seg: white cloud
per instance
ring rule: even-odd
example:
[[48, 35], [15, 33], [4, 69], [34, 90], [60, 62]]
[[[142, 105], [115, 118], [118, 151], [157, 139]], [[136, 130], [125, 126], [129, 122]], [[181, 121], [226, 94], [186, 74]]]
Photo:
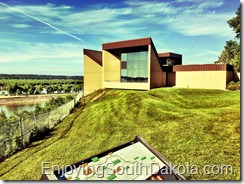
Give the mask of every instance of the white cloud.
[[228, 26], [226, 22], [230, 17], [234, 16], [234, 13], [218, 13], [214, 10], [209, 11], [209, 8], [216, 9], [220, 8], [223, 4], [222, 0], [214, 2], [207, 0], [209, 1], [200, 1], [192, 5], [191, 7], [187, 6], [178, 6], [174, 3], [159, 2], [151, 1], [144, 2], [136, 1], [126, 1], [125, 3], [129, 7], [121, 8], [114, 8], [106, 7], [99, 9], [86, 10], [80, 13], [69, 14], [69, 15], [63, 17], [63, 21], [58, 24], [71, 28], [75, 33], [88, 34], [86, 33], [101, 34], [106, 34], [131, 35], [135, 35], [140, 30], [149, 30], [157, 26], [162, 29], [166, 27], [173, 31], [184, 35], [191, 36], [208, 35], [233, 37], [233, 31]]
[[233, 37], [233, 32], [228, 26], [226, 22], [233, 14], [211, 14], [207, 13], [203, 15], [190, 15], [192, 14], [176, 15], [178, 16], [172, 18], [168, 18], [166, 21], [171, 29], [184, 35], [190, 36], [209, 35], [218, 36], [222, 36]]
[[220, 52], [216, 51], [209, 50], [205, 50], [206, 53], [207, 51], [207, 53], [215, 56], [219, 56], [220, 54]]
[[[28, 43], [28, 41], [39, 42], [55, 41], [62, 42], [67, 42], [66, 37], [59, 37], [62, 33], [34, 20], [29, 17], [2, 6], [0, 4], [0, 24], [5, 25], [0, 28], [1, 37], [0, 42], [4, 42], [1, 47], [0, 52], [0, 63], [28, 62], [32, 63], [35, 62], [56, 65], [62, 69], [61, 65], [71, 63], [82, 68], [83, 57], [82, 48], [100, 49], [100, 43], [122, 39], [131, 39], [141, 37], [155, 36], [156, 47], [162, 49], [157, 51], [171, 51], [177, 48], [177, 52], [181, 52], [180, 48], [172, 43], [165, 43], [164, 40], [176, 33], [188, 36], [204, 36], [209, 35], [217, 37], [233, 38], [234, 34], [226, 22], [231, 17], [235, 16], [235, 12], [229, 12], [223, 8], [224, 1], [220, 0], [174, 0], [166, 2], [160, 1], [153, 1], [125, 0], [123, 6], [105, 4], [95, 5], [91, 4], [87, 9], [77, 7], [63, 6], [57, 6], [53, 4], [39, 5], [24, 5], [15, 7], [49, 24], [69, 33], [85, 40], [88, 35], [90, 43], [95, 42], [97, 47], [83, 43], [78, 45], [69, 43], [56, 44], [46, 43]], [[185, 63], [193, 61], [197, 61], [200, 63], [213, 62], [217, 55], [217, 52], [209, 50], [203, 50], [200, 56], [190, 54], [191, 58], [187, 58], [188, 53], [182, 52]]]
[[30, 28], [31, 26], [27, 24], [12, 24], [11, 27], [16, 28]]
[[[228, 27], [226, 21], [234, 15], [234, 13], [218, 13], [215, 11], [223, 5], [223, 1], [219, 0], [213, 2], [209, 0], [202, 1], [198, 0], [177, 0], [169, 2], [149, 1], [137, 1], [125, 1], [124, 3], [127, 7], [121, 7], [102, 5], [98, 8], [94, 5], [93, 10], [92, 8], [79, 11], [75, 11], [75, 9], [69, 6], [56, 6], [53, 4], [16, 6], [16, 8], [58, 27], [70, 33], [83, 35], [87, 34], [106, 35], [115, 34], [122, 37], [125, 35], [128, 37], [137, 35], [138, 31], [149, 30], [156, 26], [160, 29], [167, 27], [171, 30], [187, 36], [209, 35], [218, 36], [233, 36], [232, 31]], [[39, 30], [44, 33], [61, 34], [57, 31], [43, 28]], [[26, 16], [24, 24], [33, 22]], [[6, 12], [13, 13], [12, 11], [6, 9], [2, 12], [6, 17]], [[191, 6], [182, 4], [182, 3], [191, 2]]]
[[[228, 26], [226, 22], [230, 17], [234, 16], [234, 12], [230, 13], [216, 13], [216, 9], [220, 8], [223, 4], [223, 2], [218, 0], [213, 2], [212, 0], [199, 1], [195, 0], [176, 0], [176, 2], [192, 2], [191, 6], [187, 5], [176, 6], [176, 3], [169, 3], [161, 2], [163, 3], [158, 3], [151, 1], [146, 2], [128, 3], [133, 6], [134, 6], [135, 12], [136, 13], [144, 12], [146, 19], [147, 17], [150, 22], [150, 17], [154, 17], [151, 20], [152, 23], [156, 23], [162, 26], [166, 26], [173, 31], [184, 35], [191, 36], [208, 35], [233, 37], [233, 32]], [[211, 7], [215, 10], [210, 10]]]
[[[31, 14], [35, 16], [36, 15], [41, 15], [43, 19], [45, 17], [58, 19], [60, 15], [61, 15], [64, 13], [69, 13], [72, 8], [73, 7], [67, 6], [57, 6], [53, 4], [49, 3], [45, 5], [22, 5], [12, 6], [15, 8], [23, 11], [27, 13]], [[9, 15], [17, 13], [12, 9], [10, 8], [7, 8], [1, 5], [0, 7], [1, 13], [4, 13]]]
[[14, 42], [8, 43], [10, 42], [4, 42], [5, 47], [0, 49], [0, 73], [30, 73], [43, 74], [76, 75], [83, 75], [83, 46], [70, 43], [55, 44], [43, 43]]
[[125, 4], [129, 6], [129, 7], [133, 7], [133, 13], [137, 14], [141, 14], [142, 15], [146, 13], [147, 14], [153, 14], [157, 13], [166, 14], [171, 14], [176, 13], [175, 8], [170, 5], [172, 4], [167, 2], [149, 1], [125, 1]]
[[[41, 61], [47, 59], [51, 60], [54, 62], [59, 63], [61, 58], [64, 62], [65, 58], [69, 63], [75, 62], [79, 62], [82, 60], [83, 54], [82, 46], [69, 43], [58, 44], [38, 43], [27, 43], [19, 42], [21, 43], [16, 42], [15, 46], [5, 44], [7, 48], [1, 50], [0, 53], [1, 57], [0, 59], [0, 63], [5, 62], [30, 62]], [[14, 54], [12, 51], [13, 46], [15, 49]]]

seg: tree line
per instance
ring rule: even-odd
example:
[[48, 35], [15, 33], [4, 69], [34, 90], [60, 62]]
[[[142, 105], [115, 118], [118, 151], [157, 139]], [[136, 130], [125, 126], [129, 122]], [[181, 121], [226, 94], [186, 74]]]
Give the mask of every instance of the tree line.
[[30, 79], [26, 80], [20, 79], [7, 79], [9, 80], [4, 79], [0, 79], [0, 90], [6, 90], [11, 95], [31, 95], [45, 93], [50, 94], [55, 92], [58, 93], [65, 93], [78, 92], [82, 89], [83, 85], [82, 81], [80, 80], [75, 80], [71, 79], [67, 80], [57, 80], [59, 79], [53, 80], [42, 80]]
[[46, 79], [50, 80], [57, 79], [64, 80], [68, 80], [70, 79], [83, 81], [83, 76], [72, 76], [56, 75], [45, 75], [29, 74], [0, 74], [0, 79], [39, 79], [37, 80], [43, 79], [41, 80]]

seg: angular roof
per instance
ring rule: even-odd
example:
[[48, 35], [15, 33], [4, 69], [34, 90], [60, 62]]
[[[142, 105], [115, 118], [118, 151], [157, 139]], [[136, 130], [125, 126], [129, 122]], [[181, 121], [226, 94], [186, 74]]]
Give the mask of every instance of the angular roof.
[[[116, 56], [116, 57], [120, 58], [120, 54], [124, 52], [136, 52], [148, 49], [147, 45], [151, 45], [152, 51], [154, 52], [157, 59], [160, 64], [160, 58], [168, 57], [172, 57], [181, 59], [182, 57], [182, 55], [174, 53], [169, 52], [165, 53], [160, 53], [159, 55], [154, 44], [151, 37], [146, 37], [148, 38], [142, 38], [130, 40], [127, 40], [112, 42], [102, 44], [102, 49], [110, 52]], [[96, 62], [101, 66], [102, 66], [102, 52], [93, 50], [90, 50], [84, 49], [84, 53]]]
[[91, 58], [93, 60], [98, 64], [101, 66], [102, 66], [102, 52], [100, 51], [92, 50], [84, 49], [84, 54]]
[[151, 37], [147, 37], [149, 38], [144, 38], [129, 40], [120, 41], [107, 43], [102, 44], [102, 48], [103, 50], [118, 49], [132, 47], [142, 46], [149, 45], [153, 42], [152, 41]]

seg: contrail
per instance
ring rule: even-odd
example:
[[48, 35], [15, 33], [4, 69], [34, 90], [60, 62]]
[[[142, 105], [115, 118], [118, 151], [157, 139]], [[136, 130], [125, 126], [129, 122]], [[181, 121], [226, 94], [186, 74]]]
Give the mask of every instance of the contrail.
[[33, 19], [44, 24], [57, 31], [73, 38], [81, 42], [87, 44], [84, 41], [77, 37], [73, 35], [58, 28], [52, 25], [51, 24], [44, 21], [38, 18], [26, 13], [23, 11], [16, 8], [10, 6], [4, 3], [0, 2], [0, 4], [6, 7], [14, 10], [15, 11], [25, 15], [31, 18], [32, 19]]

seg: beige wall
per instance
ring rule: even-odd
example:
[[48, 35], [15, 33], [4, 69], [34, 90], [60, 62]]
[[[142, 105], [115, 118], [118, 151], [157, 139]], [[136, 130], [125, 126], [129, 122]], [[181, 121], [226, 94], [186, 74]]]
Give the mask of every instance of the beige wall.
[[176, 87], [181, 87], [185, 88], [187, 87], [192, 88], [196, 88], [215, 89], [226, 89], [226, 84], [227, 72], [225, 71], [177, 71], [176, 74]]
[[[103, 50], [102, 52], [103, 56], [103, 72], [104, 70], [103, 77], [103, 82], [120, 82], [120, 60], [117, 58], [112, 54], [107, 51]], [[103, 87], [106, 88], [106, 86]]]
[[94, 61], [89, 57], [86, 55], [84, 55], [84, 95], [86, 95], [98, 89], [102, 88], [102, 66], [101, 66]]
[[160, 65], [158, 60], [157, 59], [155, 52], [154, 52], [152, 48], [151, 50], [151, 45], [149, 48], [150, 48], [151, 57], [150, 74], [150, 88], [154, 88], [167, 86], [166, 85], [166, 72], [163, 72]]
[[126, 82], [122, 83], [114, 82], [105, 82], [102, 84], [105, 84], [103, 85], [107, 87], [106, 88], [122, 89], [128, 89], [143, 90], [149, 90], [148, 87], [148, 83], [142, 83], [130, 82], [132, 83]]

